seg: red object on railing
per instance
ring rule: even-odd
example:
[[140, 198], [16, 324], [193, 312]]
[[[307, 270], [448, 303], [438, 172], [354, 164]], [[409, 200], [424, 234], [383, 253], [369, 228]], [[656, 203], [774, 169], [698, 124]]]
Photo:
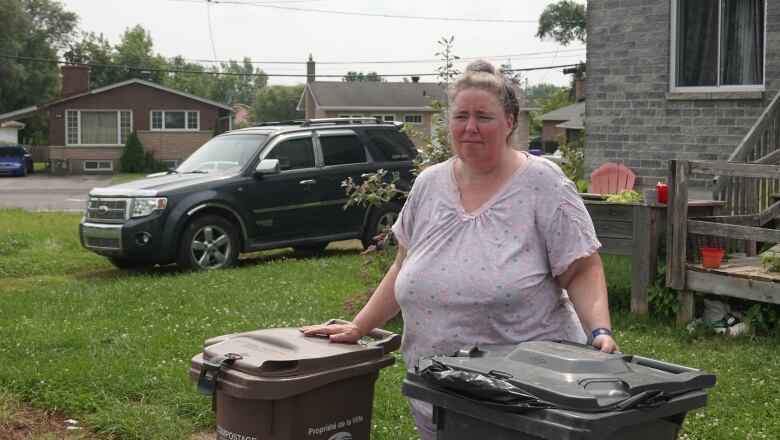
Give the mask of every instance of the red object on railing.
[[657, 195], [657, 201], [658, 203], [667, 204], [668, 200], [668, 185], [660, 183], [656, 185]]
[[722, 259], [726, 251], [722, 248], [718, 248], [702, 247], [701, 250], [702, 262], [702, 266], [706, 268], [711, 268], [715, 269], [720, 267]]

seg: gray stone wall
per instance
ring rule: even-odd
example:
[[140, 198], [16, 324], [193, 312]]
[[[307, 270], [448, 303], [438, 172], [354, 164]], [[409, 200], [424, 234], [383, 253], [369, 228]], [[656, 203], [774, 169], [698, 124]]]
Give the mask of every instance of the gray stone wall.
[[604, 162], [617, 162], [625, 165], [637, 173], [637, 185], [650, 185], [667, 180], [667, 168], [669, 159], [726, 160], [742, 139], [780, 88], [780, 1], [767, 0], [766, 47], [766, 91], [762, 93], [719, 94], [670, 94], [670, 46], [671, 0], [588, 0], [587, 84], [585, 161], [587, 174]]

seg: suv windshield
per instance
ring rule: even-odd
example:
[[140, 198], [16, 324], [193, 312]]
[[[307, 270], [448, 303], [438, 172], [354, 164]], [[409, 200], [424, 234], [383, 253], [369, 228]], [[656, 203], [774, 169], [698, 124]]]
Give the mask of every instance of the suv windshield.
[[25, 151], [21, 148], [0, 148], [0, 157], [11, 158], [17, 158], [25, 156]]
[[213, 138], [197, 150], [175, 170], [180, 173], [205, 172], [236, 172], [250, 159], [267, 138], [264, 134], [245, 134], [240, 135], [226, 135]]

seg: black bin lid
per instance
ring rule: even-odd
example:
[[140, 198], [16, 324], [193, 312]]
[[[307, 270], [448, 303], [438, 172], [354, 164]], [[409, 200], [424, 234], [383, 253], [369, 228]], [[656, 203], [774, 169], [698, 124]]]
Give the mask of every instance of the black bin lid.
[[585, 345], [553, 341], [531, 341], [510, 345], [491, 345], [465, 347], [454, 356], [438, 356], [421, 360], [418, 371], [422, 371], [433, 363], [442, 363], [453, 370], [477, 373], [490, 378], [500, 379], [541, 400], [561, 408], [582, 411], [600, 411], [614, 409], [615, 405], [646, 393], [663, 393], [670, 396], [714, 386], [716, 380], [715, 375], [691, 368], [633, 355], [620, 353], [607, 354]]

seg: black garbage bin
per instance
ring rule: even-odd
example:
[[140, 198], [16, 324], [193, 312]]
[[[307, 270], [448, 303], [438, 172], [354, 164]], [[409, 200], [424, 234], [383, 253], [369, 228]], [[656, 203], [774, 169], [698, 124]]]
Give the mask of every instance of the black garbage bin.
[[606, 354], [584, 345], [551, 341], [531, 341], [518, 344], [465, 347], [453, 356], [438, 356], [421, 360], [417, 371], [408, 373], [403, 385], [404, 395], [432, 404], [438, 440], [495, 439], [525, 440], [530, 439], [605, 439], [656, 440], [675, 439], [688, 411], [707, 405], [706, 389], [715, 385], [715, 376], [695, 369], [647, 358], [620, 353]]
[[370, 435], [374, 385], [380, 370], [394, 363], [395, 357], [389, 353], [400, 346], [400, 336], [383, 330], [374, 329], [367, 335], [380, 340], [355, 344], [333, 343], [326, 337], [306, 337], [295, 328], [275, 328], [216, 337], [205, 341], [203, 352], [192, 359], [189, 371], [190, 378], [198, 382], [198, 390], [213, 397], [212, 405], [217, 417], [217, 440], [368, 440]]

